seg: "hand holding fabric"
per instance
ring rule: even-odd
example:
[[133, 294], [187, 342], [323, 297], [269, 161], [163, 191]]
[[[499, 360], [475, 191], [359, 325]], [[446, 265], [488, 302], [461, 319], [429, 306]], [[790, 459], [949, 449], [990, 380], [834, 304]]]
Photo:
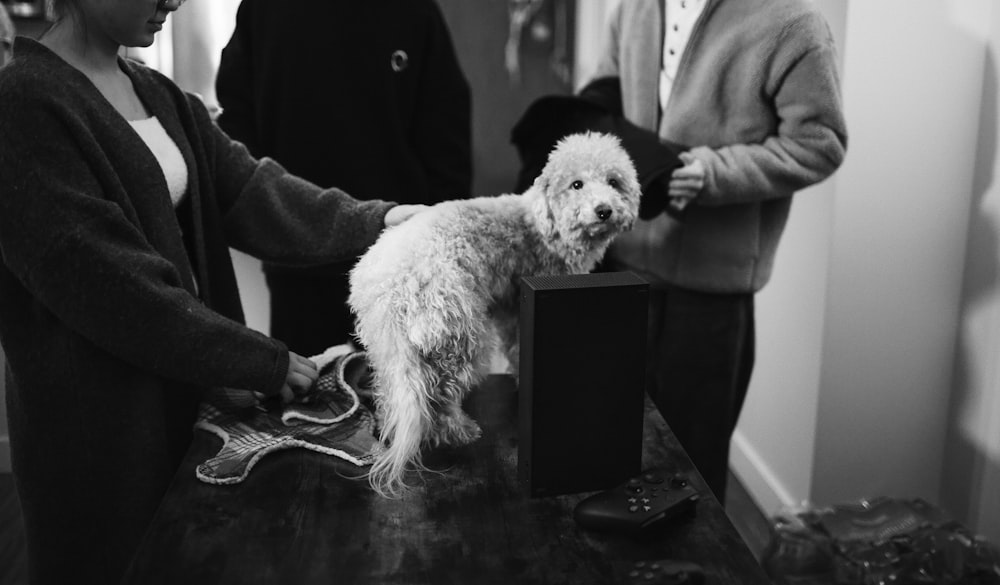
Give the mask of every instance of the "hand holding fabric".
[[285, 382], [280, 391], [281, 398], [284, 403], [290, 403], [298, 396], [305, 395], [311, 388], [318, 378], [318, 368], [314, 362], [293, 352], [289, 352], [289, 364]]

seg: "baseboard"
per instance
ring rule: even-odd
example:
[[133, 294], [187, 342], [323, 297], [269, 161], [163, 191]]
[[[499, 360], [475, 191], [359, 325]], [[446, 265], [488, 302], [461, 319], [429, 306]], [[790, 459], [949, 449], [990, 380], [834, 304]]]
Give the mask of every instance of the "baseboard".
[[769, 467], [752, 445], [738, 430], [733, 437], [730, 453], [730, 466], [733, 472], [744, 486], [750, 496], [765, 515], [770, 516], [785, 508], [800, 504], [791, 494], [780, 479]]
[[0, 473], [10, 473], [12, 468], [11, 463], [9, 440], [8, 436], [0, 436]]

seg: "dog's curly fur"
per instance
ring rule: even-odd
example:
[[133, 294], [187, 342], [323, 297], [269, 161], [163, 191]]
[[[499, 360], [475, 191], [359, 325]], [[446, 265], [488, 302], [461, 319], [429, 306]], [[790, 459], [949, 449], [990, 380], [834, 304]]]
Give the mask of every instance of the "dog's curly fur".
[[420, 465], [421, 447], [442, 444], [464, 444], [479, 438], [480, 428], [460, 407], [465, 393], [486, 375], [492, 354], [498, 343], [515, 370], [517, 365], [518, 279], [523, 276], [583, 273], [591, 271], [615, 236], [631, 227], [637, 216], [640, 191], [633, 163], [614, 135], [589, 133], [567, 136], [556, 145], [539, 177], [525, 193], [444, 202], [386, 231], [352, 269], [349, 303], [357, 318], [357, 334], [375, 373], [376, 408], [382, 448], [368, 475], [374, 490], [384, 495], [397, 495], [405, 490], [404, 472]]

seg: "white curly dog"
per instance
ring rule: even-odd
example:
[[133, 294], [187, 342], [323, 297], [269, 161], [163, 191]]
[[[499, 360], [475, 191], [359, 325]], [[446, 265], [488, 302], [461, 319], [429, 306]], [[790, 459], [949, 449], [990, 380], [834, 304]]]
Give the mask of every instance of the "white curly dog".
[[525, 192], [441, 203], [384, 232], [377, 242], [363, 255], [351, 273], [349, 303], [357, 318], [357, 337], [367, 353], [374, 375], [376, 413], [382, 448], [369, 472], [369, 481], [378, 494], [396, 496], [408, 488], [403, 476], [408, 469], [420, 467], [421, 447], [467, 443], [479, 438], [480, 428], [461, 408], [464, 395], [488, 374], [491, 356], [499, 345], [516, 371], [518, 344], [518, 283], [521, 276], [588, 273], [601, 258], [613, 237], [632, 227], [638, 212], [640, 190], [634, 165], [616, 137], [607, 134], [588, 133], [566, 136], [553, 149], [541, 174]]

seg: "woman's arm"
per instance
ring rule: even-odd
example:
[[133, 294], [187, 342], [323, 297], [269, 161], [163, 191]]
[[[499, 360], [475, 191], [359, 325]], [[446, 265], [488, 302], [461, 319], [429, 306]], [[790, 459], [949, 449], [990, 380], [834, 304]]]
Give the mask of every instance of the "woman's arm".
[[202, 133], [210, 157], [217, 202], [224, 221], [227, 239], [232, 247], [265, 261], [302, 266], [316, 265], [351, 259], [363, 253], [376, 239], [386, 224], [386, 214], [397, 204], [379, 200], [361, 201], [336, 188], [323, 189], [310, 182], [288, 173], [280, 164], [269, 158], [255, 159], [244, 145], [231, 139], [210, 120], [203, 104], [192, 95], [188, 101]]
[[125, 362], [164, 377], [205, 386], [231, 386], [275, 395], [285, 382], [289, 355], [283, 345], [212, 311], [185, 289], [177, 268], [152, 247], [122, 206], [106, 197], [102, 181], [94, 173], [95, 155], [80, 147], [79, 133], [85, 130], [54, 113], [58, 108], [29, 99], [14, 104], [17, 115], [0, 115], [0, 185], [0, 246], [5, 264], [31, 296], [65, 326]]

